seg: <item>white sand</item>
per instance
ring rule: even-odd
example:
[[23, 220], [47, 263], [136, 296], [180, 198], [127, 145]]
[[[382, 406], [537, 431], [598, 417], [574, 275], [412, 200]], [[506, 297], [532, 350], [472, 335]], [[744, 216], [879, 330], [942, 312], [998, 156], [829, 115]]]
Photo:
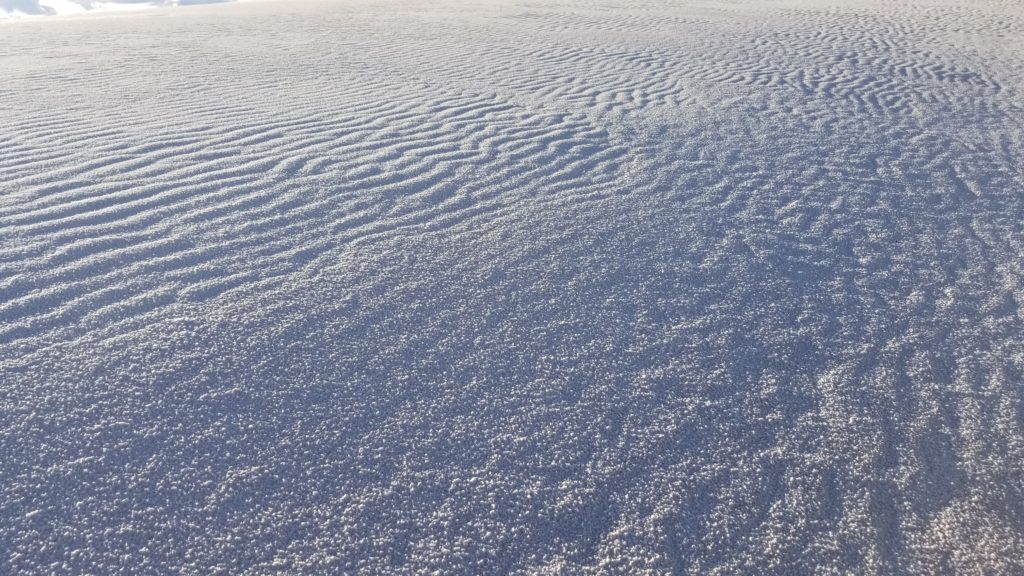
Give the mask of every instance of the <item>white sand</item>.
[[0, 27], [0, 574], [832, 574], [1024, 574], [1024, 10], [1018, 2], [737, 1], [733, 2], [444, 2], [279, 2], [149, 10], [111, 18], [25, 18]]

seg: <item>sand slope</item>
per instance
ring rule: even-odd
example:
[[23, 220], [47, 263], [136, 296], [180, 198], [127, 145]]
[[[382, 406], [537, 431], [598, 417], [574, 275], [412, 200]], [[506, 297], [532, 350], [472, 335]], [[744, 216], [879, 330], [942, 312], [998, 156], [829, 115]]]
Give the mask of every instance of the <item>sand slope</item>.
[[278, 2], [149, 12], [112, 19], [21, 21], [0, 28], [0, 574], [111, 574], [437, 573], [451, 574], [1021, 574], [1024, 553], [1024, 9], [1010, 1], [892, 3], [855, 1], [650, 2]]

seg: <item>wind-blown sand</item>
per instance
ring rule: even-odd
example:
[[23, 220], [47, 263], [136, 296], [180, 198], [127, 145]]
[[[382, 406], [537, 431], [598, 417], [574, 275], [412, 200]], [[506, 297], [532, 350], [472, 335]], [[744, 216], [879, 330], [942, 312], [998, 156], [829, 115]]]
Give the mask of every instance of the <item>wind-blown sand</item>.
[[1024, 566], [1024, 10], [1014, 1], [942, 2], [799, 1], [745, 2], [346, 2], [277, 2], [147, 11], [108, 19], [31, 19], [0, 25], [0, 573], [11, 574], [670, 574], [1022, 574]]

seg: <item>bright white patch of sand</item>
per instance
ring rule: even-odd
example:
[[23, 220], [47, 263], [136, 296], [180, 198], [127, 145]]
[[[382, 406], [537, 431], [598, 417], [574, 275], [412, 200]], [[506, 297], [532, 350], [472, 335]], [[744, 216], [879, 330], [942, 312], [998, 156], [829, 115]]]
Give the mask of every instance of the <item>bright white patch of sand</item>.
[[100, 13], [119, 12], [149, 8], [229, 2], [238, 0], [83, 0], [0, 0], [0, 19], [23, 18], [41, 16], [63, 16]]

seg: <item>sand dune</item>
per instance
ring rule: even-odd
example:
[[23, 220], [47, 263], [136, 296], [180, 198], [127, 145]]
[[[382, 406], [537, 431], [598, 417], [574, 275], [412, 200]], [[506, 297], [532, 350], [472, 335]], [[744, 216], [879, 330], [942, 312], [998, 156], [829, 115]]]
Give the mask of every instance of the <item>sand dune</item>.
[[[85, 19], [27, 18], [0, 26], [0, 482], [0, 574], [420, 574], [1018, 574], [1024, 571], [1024, 13], [1016, 1], [894, 2], [783, 0], [772, 2], [268, 2]], [[27, 13], [48, 3], [7, 1], [0, 8]]]

